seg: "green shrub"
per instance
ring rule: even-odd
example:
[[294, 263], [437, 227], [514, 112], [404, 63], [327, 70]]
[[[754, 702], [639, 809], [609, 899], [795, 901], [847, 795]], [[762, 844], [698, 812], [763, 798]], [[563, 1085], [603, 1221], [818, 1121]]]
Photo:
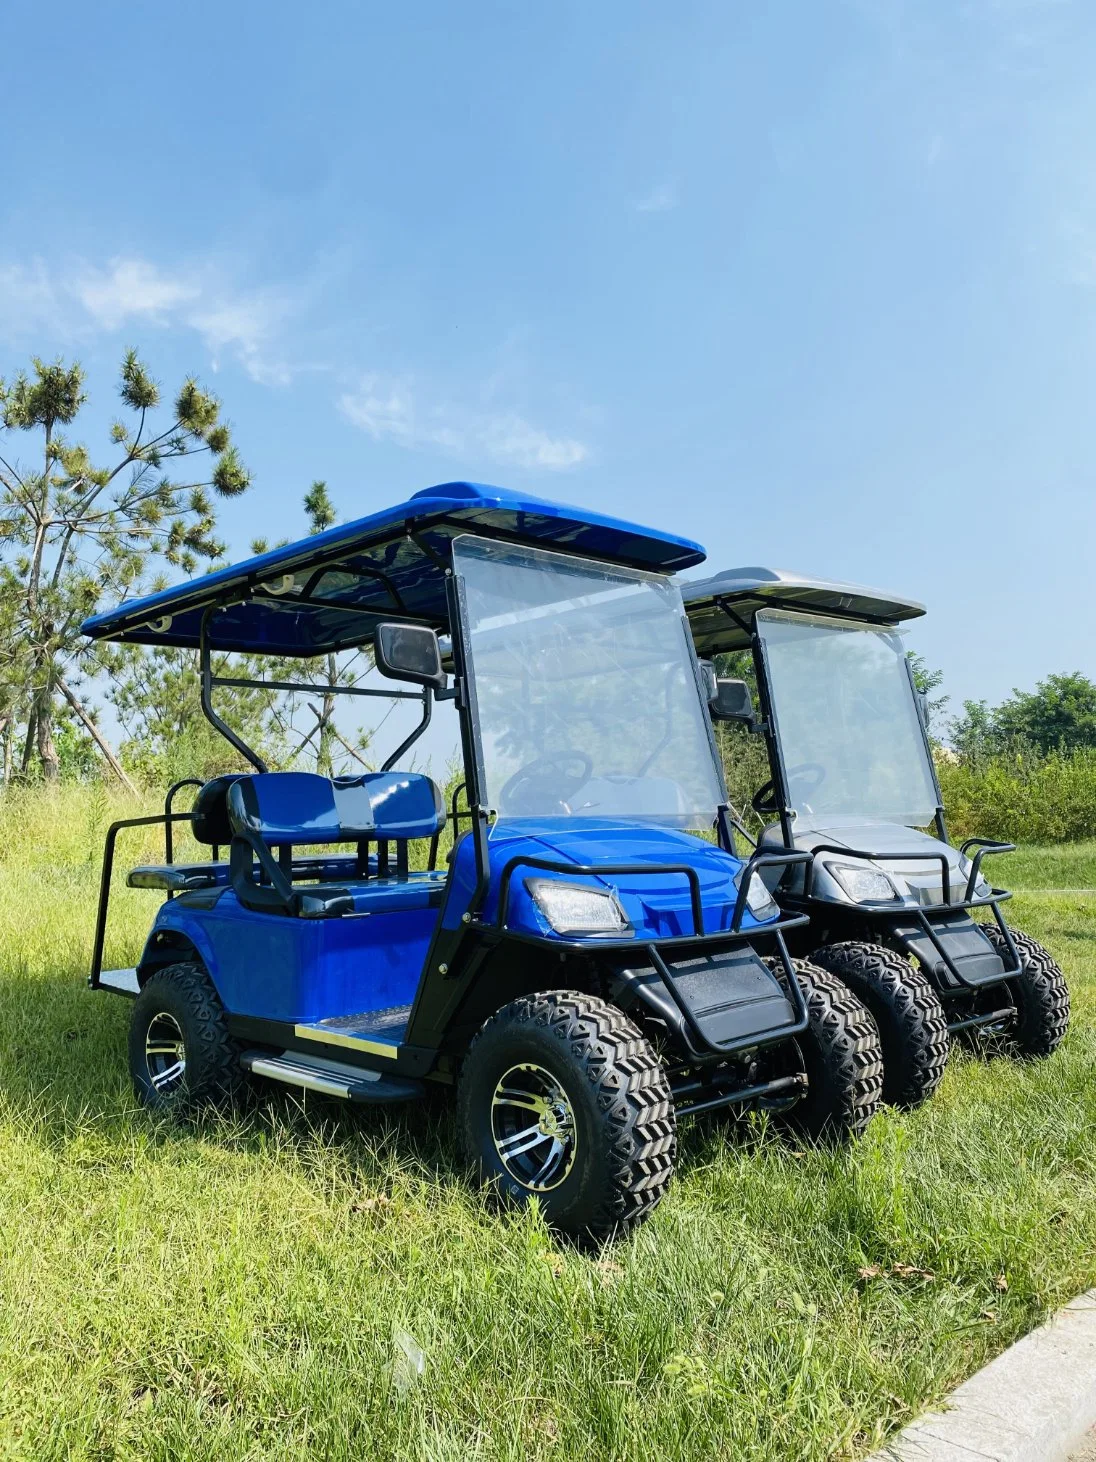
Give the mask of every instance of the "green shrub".
[[1069, 754], [1053, 753], [1044, 757], [1035, 752], [1021, 752], [970, 762], [950, 762], [941, 758], [938, 769], [952, 839], [978, 835], [999, 838], [1006, 841], [1043, 843], [1081, 840], [1096, 836], [1096, 750], [1086, 749]]

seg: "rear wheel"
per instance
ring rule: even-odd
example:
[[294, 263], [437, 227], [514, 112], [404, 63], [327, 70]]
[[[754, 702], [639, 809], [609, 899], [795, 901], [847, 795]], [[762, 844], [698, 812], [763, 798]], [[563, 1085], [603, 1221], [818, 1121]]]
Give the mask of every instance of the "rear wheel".
[[244, 1081], [237, 1044], [228, 1033], [224, 1009], [208, 976], [198, 964], [182, 963], [159, 970], [150, 977], [134, 1003], [129, 1035], [129, 1065], [136, 1094], [141, 1104], [159, 1111], [185, 1112], [201, 1105], [225, 1105], [238, 1093]]
[[844, 942], [821, 947], [813, 953], [811, 962], [829, 971], [854, 993], [871, 1014], [878, 1028], [883, 1058], [882, 1101], [907, 1109], [921, 1105], [935, 1092], [944, 1074], [950, 1047], [945, 1012], [927, 977], [907, 959], [885, 946], [858, 942]]
[[[1021, 973], [1004, 983], [1018, 1012], [1003, 1027], [973, 1028], [970, 1033], [972, 1044], [981, 1049], [1003, 1048], [1023, 1058], [1036, 1059], [1051, 1055], [1062, 1041], [1068, 1027], [1070, 1015], [1070, 995], [1064, 974], [1049, 952], [1035, 940], [1010, 927], [1009, 931], [1021, 961]], [[980, 926], [1000, 957], [1010, 967], [1013, 961], [1005, 939], [995, 922]], [[993, 987], [987, 993], [992, 998], [1002, 987]]]
[[809, 1028], [794, 1040], [808, 1085], [804, 1096], [777, 1119], [811, 1138], [840, 1142], [849, 1140], [864, 1130], [880, 1105], [883, 1076], [883, 1065], [879, 1034], [871, 1015], [855, 994], [830, 972], [805, 961], [794, 961], [795, 971], [807, 1004]]
[[560, 1231], [598, 1242], [621, 1234], [646, 1218], [664, 1195], [672, 1176], [676, 1147], [676, 1121], [666, 1073], [647, 1040], [618, 1008], [596, 997], [573, 991], [555, 991], [516, 1000], [488, 1019], [469, 1047], [458, 1084], [458, 1112], [468, 1155], [482, 1181], [494, 1185], [502, 1198], [522, 1205], [536, 1195], [549, 1222]]

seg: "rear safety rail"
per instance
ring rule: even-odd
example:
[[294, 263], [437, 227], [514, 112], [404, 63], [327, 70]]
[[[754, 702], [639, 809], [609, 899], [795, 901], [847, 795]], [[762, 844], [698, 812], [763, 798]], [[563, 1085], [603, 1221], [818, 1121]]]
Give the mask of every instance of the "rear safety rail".
[[90, 974], [88, 978], [88, 986], [94, 990], [100, 988], [108, 909], [116, 843], [119, 832], [132, 828], [165, 825], [165, 836], [168, 827], [179, 822], [192, 822], [192, 813], [166, 812], [143, 817], [118, 820], [109, 826], [106, 834]]

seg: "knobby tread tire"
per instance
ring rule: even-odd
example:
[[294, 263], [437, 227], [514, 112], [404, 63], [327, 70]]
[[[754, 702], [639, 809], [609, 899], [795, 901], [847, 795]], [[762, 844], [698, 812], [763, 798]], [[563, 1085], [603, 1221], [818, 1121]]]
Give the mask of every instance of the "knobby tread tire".
[[830, 972], [850, 988], [871, 1013], [879, 1030], [883, 1059], [882, 1101], [898, 1107], [912, 1110], [929, 1099], [942, 1081], [950, 1050], [947, 1018], [937, 994], [925, 974], [902, 955], [886, 946], [856, 941], [825, 945], [812, 953], [812, 963]]
[[[807, 960], [797, 960], [792, 962], [805, 996], [809, 1020], [808, 1030], [796, 1038], [805, 1062], [809, 1083], [806, 1094], [780, 1119], [811, 1138], [845, 1142], [862, 1133], [880, 1106], [883, 1081], [883, 1060], [878, 1030], [870, 1013], [854, 993], [833, 974]], [[773, 966], [784, 981], [782, 966]]]
[[[1022, 963], [1021, 974], [1006, 983], [1016, 999], [1018, 1014], [1015, 1023], [1006, 1033], [1005, 1040], [1015, 1055], [1028, 1059], [1046, 1058], [1055, 1051], [1066, 1034], [1070, 1019], [1070, 994], [1064, 973], [1046, 948], [1032, 938], [1009, 926], [1009, 930]], [[1000, 957], [1011, 965], [1011, 959], [1005, 939], [994, 922], [980, 925]]]
[[[129, 1037], [130, 1070], [138, 1100], [152, 1109], [188, 1113], [203, 1105], [222, 1106], [230, 1104], [242, 1089], [246, 1078], [240, 1064], [240, 1047], [228, 1032], [224, 1008], [208, 975], [202, 967], [193, 963], [181, 963], [161, 968], [150, 976], [134, 1004]], [[172, 1013], [181, 1027], [186, 1055], [186, 1069], [182, 1086], [169, 1096], [159, 1092], [148, 1081], [144, 1055], [145, 1030], [159, 1011]]]
[[472, 1041], [463, 1063], [458, 1089], [458, 1113], [468, 1152], [482, 1179], [497, 1182], [501, 1191], [520, 1202], [531, 1195], [516, 1189], [487, 1159], [492, 1149], [489, 1105], [484, 1109], [485, 1077], [512, 1057], [507, 1052], [540, 1042], [549, 1057], [553, 1046], [560, 1057], [556, 1074], [573, 1080], [576, 1089], [567, 1091], [572, 1101], [584, 1091], [591, 1100], [584, 1104], [594, 1147], [592, 1165], [576, 1186], [570, 1175], [559, 1188], [538, 1195], [550, 1224], [574, 1236], [597, 1243], [622, 1235], [646, 1219], [670, 1187], [676, 1154], [676, 1115], [667, 1075], [651, 1045], [622, 1010], [597, 997], [569, 989], [519, 998], [489, 1017]]

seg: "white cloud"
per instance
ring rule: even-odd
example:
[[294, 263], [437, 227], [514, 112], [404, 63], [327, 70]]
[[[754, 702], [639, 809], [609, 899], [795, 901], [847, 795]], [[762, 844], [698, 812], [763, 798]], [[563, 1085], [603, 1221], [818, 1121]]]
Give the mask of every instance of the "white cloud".
[[233, 299], [223, 298], [206, 306], [200, 305], [189, 314], [187, 322], [201, 334], [212, 354], [214, 369], [219, 368], [220, 356], [225, 352], [234, 355], [253, 379], [264, 385], [285, 386], [292, 381], [294, 370], [276, 350], [277, 336], [285, 316], [289, 313], [288, 302], [276, 295], [257, 293]]
[[646, 213], [664, 212], [676, 208], [679, 202], [676, 189], [672, 184], [663, 184], [654, 188], [649, 194], [637, 201], [635, 205], [636, 211]]
[[192, 280], [164, 275], [153, 265], [139, 258], [118, 258], [104, 271], [86, 270], [82, 277], [65, 286], [67, 292], [71, 292], [95, 322], [108, 330], [117, 329], [130, 318], [143, 316], [162, 323], [181, 307], [201, 297], [201, 286]]
[[412, 450], [440, 449], [464, 457], [480, 456], [506, 465], [564, 471], [587, 458], [587, 447], [576, 439], [553, 435], [533, 425], [515, 412], [490, 412], [444, 404], [418, 406], [412, 386], [406, 381], [388, 380], [375, 373], [362, 378], [356, 390], [344, 393], [337, 404], [347, 419], [377, 440], [389, 440]]
[[[46, 348], [77, 346], [99, 334], [134, 334], [134, 327], [192, 331], [205, 344], [213, 371], [232, 360], [259, 384], [285, 388], [300, 372], [339, 370], [333, 361], [306, 361], [290, 351], [291, 329], [303, 311], [312, 287], [307, 282], [294, 291], [277, 287], [242, 289], [222, 266], [198, 259], [168, 269], [138, 255], [123, 255], [97, 265], [78, 258], [61, 267], [36, 259], [28, 263], [0, 264], [0, 340]], [[588, 456], [583, 441], [551, 433], [522, 416], [511, 404], [519, 370], [510, 359], [468, 403], [438, 394], [425, 401], [407, 380], [378, 372], [361, 377], [336, 402], [343, 415], [375, 440], [392, 441], [410, 450], [433, 450], [459, 457], [555, 471], [570, 469]], [[355, 380], [343, 369], [343, 380]]]
[[210, 352], [213, 369], [218, 369], [224, 356], [233, 357], [254, 380], [267, 385], [287, 385], [295, 373], [278, 348], [278, 336], [293, 304], [286, 293], [275, 291], [242, 292], [214, 266], [199, 262], [169, 272], [140, 257], [122, 255], [101, 268], [77, 260], [62, 270], [50, 269], [40, 258], [27, 265], [0, 266], [0, 331], [15, 339], [45, 331], [64, 340], [80, 340], [95, 332], [117, 332], [137, 322], [160, 328], [182, 328], [196, 331]]

